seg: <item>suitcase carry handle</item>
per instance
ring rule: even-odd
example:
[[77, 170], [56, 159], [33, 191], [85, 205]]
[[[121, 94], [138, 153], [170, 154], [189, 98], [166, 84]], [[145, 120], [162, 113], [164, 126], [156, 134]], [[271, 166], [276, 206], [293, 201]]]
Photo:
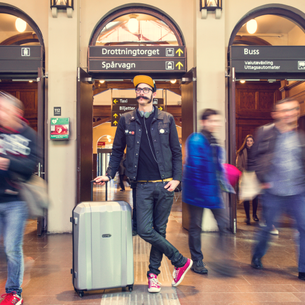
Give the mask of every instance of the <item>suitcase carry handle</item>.
[[[108, 199], [108, 181], [106, 181], [105, 184], [106, 189], [105, 190], [105, 201], [109, 200]], [[93, 187], [95, 180], [91, 180], [91, 201], [93, 201]]]

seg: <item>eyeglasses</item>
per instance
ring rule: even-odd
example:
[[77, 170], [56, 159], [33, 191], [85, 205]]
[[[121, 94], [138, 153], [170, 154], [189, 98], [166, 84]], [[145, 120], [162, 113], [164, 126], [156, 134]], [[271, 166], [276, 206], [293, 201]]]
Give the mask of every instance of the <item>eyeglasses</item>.
[[134, 91], [138, 94], [140, 94], [142, 92], [145, 94], [147, 94], [151, 91], [153, 90], [150, 88], [144, 87], [146, 88], [138, 88]]

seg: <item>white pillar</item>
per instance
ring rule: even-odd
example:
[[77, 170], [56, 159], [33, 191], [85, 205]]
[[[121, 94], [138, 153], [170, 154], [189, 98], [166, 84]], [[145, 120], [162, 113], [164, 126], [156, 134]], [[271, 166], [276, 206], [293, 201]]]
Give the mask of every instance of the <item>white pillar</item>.
[[[196, 33], [197, 51], [196, 55], [197, 71], [197, 105], [198, 119], [203, 109], [208, 108], [219, 110], [223, 118], [223, 122], [221, 130], [217, 136], [221, 145], [224, 145], [225, 133], [225, 63], [226, 50], [225, 41], [225, 16], [223, 11], [219, 20], [215, 18], [215, 13], [209, 11], [206, 19], [201, 19], [201, 14], [198, 9], [196, 21]], [[217, 231], [218, 229], [216, 222], [212, 214], [209, 210], [205, 209], [203, 217], [203, 231]], [[197, 130], [200, 130], [199, 125]]]
[[48, 57], [48, 125], [48, 129], [50, 129], [50, 118], [53, 117], [55, 105], [61, 107], [61, 117], [70, 117], [70, 132], [71, 136], [68, 141], [56, 141], [50, 140], [50, 130], [48, 132], [48, 181], [51, 204], [48, 215], [48, 232], [55, 233], [71, 232], [71, 226], [69, 219], [76, 201], [76, 100], [77, 68], [78, 64], [79, 34], [78, 0], [74, 1], [74, 10], [71, 18], [68, 18], [66, 11], [58, 11], [57, 18], [52, 17], [51, 8], [49, 12], [49, 23], [48, 38], [49, 42]]

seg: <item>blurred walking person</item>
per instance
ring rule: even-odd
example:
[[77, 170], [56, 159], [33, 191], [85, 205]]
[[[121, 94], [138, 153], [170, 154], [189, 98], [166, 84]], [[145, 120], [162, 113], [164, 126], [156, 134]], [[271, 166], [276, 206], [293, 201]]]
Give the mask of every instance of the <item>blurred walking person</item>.
[[19, 175], [26, 179], [30, 178], [36, 167], [37, 161], [36, 135], [33, 129], [29, 127], [26, 121], [23, 117], [23, 105], [21, 101], [8, 93], [0, 92], [0, 123], [1, 127], [0, 134], [0, 219], [1, 235], [3, 235], [4, 247], [7, 260], [7, 279], [5, 287], [7, 293], [3, 295], [1, 305], [6, 305], [11, 304], [18, 305], [23, 304], [23, 300], [21, 296], [22, 290], [21, 286], [23, 281], [24, 266], [23, 255], [23, 241], [24, 229], [28, 214], [27, 204], [19, 198], [18, 187], [13, 179], [14, 175]]
[[220, 126], [221, 118], [217, 110], [207, 109], [202, 112], [200, 123], [202, 129], [200, 133], [195, 133], [189, 136], [186, 143], [186, 155], [183, 179], [183, 189], [182, 196], [183, 202], [188, 204], [190, 215], [189, 240], [189, 246], [193, 263], [191, 270], [200, 274], [207, 274], [208, 272], [203, 262], [203, 254], [201, 248], [201, 227], [204, 207], [210, 209], [216, 219], [219, 230], [220, 238], [218, 246], [223, 246], [223, 235], [227, 232], [228, 218], [224, 206], [222, 195], [222, 191], [229, 192], [234, 192], [232, 186], [228, 183], [223, 166], [224, 156], [224, 151], [218, 143], [214, 135]]
[[[248, 158], [249, 153], [253, 146], [254, 140], [253, 136], [250, 134], [245, 138], [243, 143], [236, 153], [237, 156], [236, 161], [236, 166], [241, 172], [246, 171], [249, 169]], [[254, 221], [258, 222], [259, 220], [257, 216], [258, 199], [257, 195], [252, 201], [252, 216]], [[246, 219], [245, 221], [247, 225], [251, 225], [250, 218], [250, 201], [248, 200], [244, 200], [243, 202], [246, 215]]]
[[299, 232], [299, 249], [298, 276], [301, 280], [305, 280], [305, 136], [303, 132], [297, 130], [297, 123], [300, 113], [300, 109], [299, 102], [291, 97], [277, 101], [271, 114], [274, 120], [274, 124], [263, 126], [258, 129], [254, 144], [250, 156], [250, 160], [254, 167], [257, 177], [262, 184], [264, 191], [262, 195], [262, 200], [263, 216], [266, 221], [266, 227], [260, 228], [256, 244], [253, 251], [251, 266], [256, 269], [262, 269], [263, 267], [261, 260], [266, 253], [270, 236], [269, 232], [277, 221], [283, 212], [287, 212], [295, 219], [297, 228]]

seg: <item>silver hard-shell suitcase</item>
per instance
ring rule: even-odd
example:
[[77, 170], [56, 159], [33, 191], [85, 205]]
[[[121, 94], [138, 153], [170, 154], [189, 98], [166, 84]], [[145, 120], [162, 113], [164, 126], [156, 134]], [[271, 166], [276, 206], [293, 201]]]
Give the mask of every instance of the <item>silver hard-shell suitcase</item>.
[[75, 291], [82, 297], [85, 291], [122, 287], [123, 289], [128, 288], [132, 292], [134, 281], [133, 248], [132, 236], [131, 207], [126, 201], [113, 201], [95, 202], [91, 201], [79, 203], [74, 209], [71, 220], [73, 224], [73, 266], [71, 272]]

